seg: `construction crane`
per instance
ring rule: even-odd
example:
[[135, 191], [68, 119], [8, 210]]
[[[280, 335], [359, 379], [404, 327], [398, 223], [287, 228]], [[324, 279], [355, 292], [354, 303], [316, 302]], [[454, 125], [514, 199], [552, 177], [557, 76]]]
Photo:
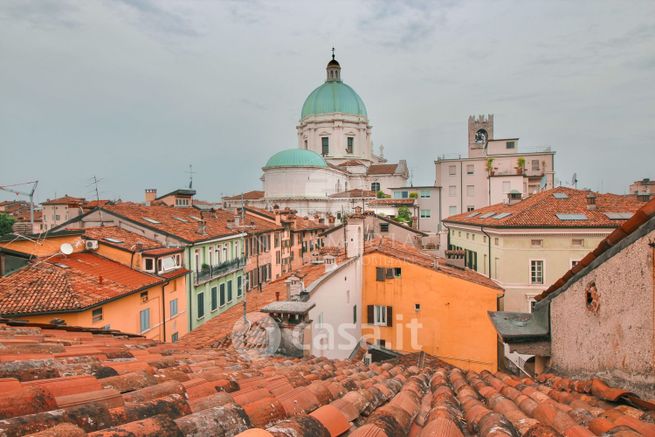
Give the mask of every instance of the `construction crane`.
[[[34, 209], [33, 196], [38, 184], [38, 180], [8, 185], [0, 185], [0, 190], [28, 197], [29, 198], [30, 214], [30, 221], [32, 229], [34, 229]], [[20, 191], [12, 187], [23, 186], [25, 185], [32, 185], [31, 191], [27, 192]]]

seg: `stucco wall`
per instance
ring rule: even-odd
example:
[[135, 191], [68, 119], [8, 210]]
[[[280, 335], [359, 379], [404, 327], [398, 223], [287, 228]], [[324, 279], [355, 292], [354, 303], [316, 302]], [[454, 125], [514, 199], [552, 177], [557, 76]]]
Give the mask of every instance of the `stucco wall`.
[[[553, 299], [551, 304], [552, 346], [551, 365], [565, 373], [580, 374], [603, 372], [651, 395], [655, 395], [654, 297], [653, 280], [653, 249], [648, 244], [655, 239], [655, 230], [651, 232], [620, 252], [580, 279], [562, 293]], [[585, 292], [587, 286], [592, 282], [596, 284], [599, 306], [596, 314], [587, 308]]]

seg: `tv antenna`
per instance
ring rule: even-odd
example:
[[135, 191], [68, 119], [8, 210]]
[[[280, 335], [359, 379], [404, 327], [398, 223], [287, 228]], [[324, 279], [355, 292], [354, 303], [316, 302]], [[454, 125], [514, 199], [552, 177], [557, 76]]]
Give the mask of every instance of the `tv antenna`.
[[186, 171], [187, 174], [189, 174], [189, 189], [192, 189], [193, 187], [193, 174], [197, 173], [194, 170], [193, 172], [192, 164], [189, 164], [189, 170]]
[[[38, 180], [8, 185], [0, 185], [0, 190], [16, 194], [17, 196], [21, 195], [29, 198], [30, 214], [30, 222], [32, 229], [32, 233], [34, 228], [34, 206], [33, 199], [34, 193], [38, 184]], [[30, 191], [26, 192], [15, 189], [15, 187], [24, 185], [31, 185], [32, 187]]]

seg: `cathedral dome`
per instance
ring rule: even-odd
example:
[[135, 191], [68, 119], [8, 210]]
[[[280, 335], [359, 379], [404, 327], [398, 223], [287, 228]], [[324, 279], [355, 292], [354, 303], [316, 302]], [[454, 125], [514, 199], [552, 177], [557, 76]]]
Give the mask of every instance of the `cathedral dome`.
[[326, 168], [328, 167], [326, 162], [322, 156], [312, 151], [303, 149], [287, 149], [274, 154], [267, 162], [264, 169], [284, 167], [305, 167]]
[[364, 103], [357, 93], [349, 86], [340, 81], [327, 81], [310, 93], [303, 105], [301, 115], [301, 119], [311, 115], [315, 115], [331, 113], [341, 113], [366, 116], [367, 112]]

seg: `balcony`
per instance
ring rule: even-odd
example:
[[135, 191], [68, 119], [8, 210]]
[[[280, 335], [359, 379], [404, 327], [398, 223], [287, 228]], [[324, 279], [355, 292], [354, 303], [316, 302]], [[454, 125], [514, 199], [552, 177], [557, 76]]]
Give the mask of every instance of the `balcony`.
[[247, 258], [242, 257], [213, 266], [208, 267], [199, 272], [194, 272], [194, 285], [198, 285], [228, 274], [243, 268], [246, 264]]

